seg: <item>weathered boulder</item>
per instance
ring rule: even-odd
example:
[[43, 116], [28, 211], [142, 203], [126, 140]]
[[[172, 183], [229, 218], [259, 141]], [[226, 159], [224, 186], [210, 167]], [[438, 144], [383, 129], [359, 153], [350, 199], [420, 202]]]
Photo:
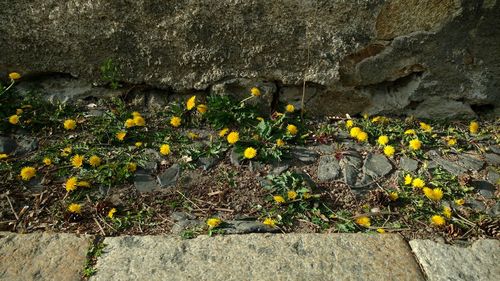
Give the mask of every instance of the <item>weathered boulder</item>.
[[302, 96], [302, 82], [313, 91], [306, 90], [306, 110], [313, 114], [352, 113], [366, 112], [371, 113], [411, 114], [420, 117], [441, 118], [475, 114], [477, 110], [487, 109], [498, 114], [500, 106], [499, 80], [500, 74], [500, 0], [411, 0], [313, 1], [291, 0], [268, 1], [210, 0], [157, 1], [147, 0], [128, 1], [108, 0], [45, 0], [35, 4], [29, 1], [0, 1], [0, 53], [0, 76], [4, 78], [9, 71], [18, 71], [24, 74], [65, 73], [90, 82], [102, 82], [99, 67], [108, 58], [116, 63], [118, 80], [128, 83], [148, 85], [180, 93], [192, 91], [224, 91], [236, 81], [238, 86], [265, 83], [278, 86], [273, 101], [282, 94], [281, 100], [297, 102]]

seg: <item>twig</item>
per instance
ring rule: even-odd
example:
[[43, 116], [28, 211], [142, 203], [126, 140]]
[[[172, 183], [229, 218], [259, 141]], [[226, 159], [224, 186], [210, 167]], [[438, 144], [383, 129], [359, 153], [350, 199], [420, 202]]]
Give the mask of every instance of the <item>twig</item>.
[[381, 216], [384, 215], [399, 215], [399, 213], [397, 212], [369, 212], [371, 213], [366, 213], [358, 215], [353, 216], [350, 218], [355, 219], [361, 217]]
[[114, 227], [107, 223], [103, 217], [98, 214], [98, 216], [101, 221], [102, 222], [107, 226], [114, 230], [116, 233], [117, 231]]
[[19, 217], [17, 213], [14, 209], [12, 204], [9, 198], [10, 197], [6, 195], [7, 200], [11, 209], [15, 216], [17, 221], [19, 221]]
[[93, 219], [98, 226], [100, 230], [104, 237], [105, 235], [106, 237], [106, 234], [102, 227], [99, 223], [95, 217], [93, 217]]
[[194, 204], [192, 205], [198, 209], [198, 210], [202, 210], [198, 205], [188, 198], [181, 192], [177, 190], [176, 192], [180, 194], [183, 198], [192, 204]]
[[231, 213], [235, 211], [231, 209], [221, 208], [216, 208], [214, 209], [218, 211], [231, 212]]

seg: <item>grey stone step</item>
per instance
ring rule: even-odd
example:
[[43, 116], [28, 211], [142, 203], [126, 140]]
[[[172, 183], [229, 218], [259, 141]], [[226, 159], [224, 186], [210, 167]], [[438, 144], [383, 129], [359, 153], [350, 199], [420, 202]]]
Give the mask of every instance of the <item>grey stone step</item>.
[[0, 280], [18, 281], [24, 281], [35, 280], [39, 281], [50, 280], [63, 280], [68, 281], [77, 280], [81, 280], [82, 272], [85, 262], [87, 251], [91, 243], [90, 237], [86, 236], [81, 237], [71, 234], [51, 234], [47, 233], [19, 234], [0, 232]]
[[111, 237], [104, 240], [107, 245], [102, 256], [98, 260], [96, 265], [97, 273], [89, 279], [93, 281], [124, 280], [268, 280], [349, 280], [425, 280], [422, 275], [408, 245], [399, 235], [337, 234], [250, 234], [210, 237], [202, 236], [189, 240], [183, 240], [176, 236], [135, 236]]
[[428, 278], [429, 281], [452, 281], [465, 280], [470, 281], [474, 280], [489, 281], [495, 281], [500, 279], [500, 241], [488, 239], [475, 241], [472, 245], [465, 247], [440, 243], [428, 240], [412, 240], [409, 243], [417, 259]]

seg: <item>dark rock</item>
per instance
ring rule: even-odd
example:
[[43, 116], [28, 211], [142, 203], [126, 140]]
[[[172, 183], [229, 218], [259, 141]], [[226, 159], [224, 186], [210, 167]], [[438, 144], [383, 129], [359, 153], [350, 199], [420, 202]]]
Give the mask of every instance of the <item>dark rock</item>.
[[487, 163], [493, 166], [500, 166], [500, 155], [491, 153], [486, 153], [484, 156]]
[[472, 181], [471, 184], [479, 193], [480, 194], [486, 198], [494, 198], [495, 196], [494, 194], [496, 190], [495, 186], [490, 183], [486, 181], [478, 180], [474, 181]]
[[338, 178], [340, 175], [340, 165], [338, 160], [333, 156], [330, 155], [320, 156], [319, 161], [317, 175], [319, 180], [322, 181], [326, 181]]
[[149, 174], [140, 173], [136, 173], [134, 176], [134, 185], [138, 191], [143, 192], [150, 192], [158, 189], [159, 188], [156, 177], [153, 176]]
[[315, 162], [318, 158], [319, 154], [307, 148], [303, 147], [295, 147], [290, 150], [290, 152], [293, 158], [297, 159], [306, 164], [310, 164]]
[[487, 175], [486, 177], [488, 181], [489, 182], [494, 185], [500, 185], [500, 174], [491, 168], [489, 169], [488, 170]]
[[181, 169], [179, 165], [174, 163], [171, 167], [166, 170], [160, 175], [158, 177], [158, 181], [161, 188], [172, 186], [176, 184], [179, 178], [181, 173]]
[[496, 145], [493, 145], [488, 148], [492, 151], [492, 152], [500, 155], [500, 146]]
[[201, 157], [198, 159], [198, 163], [203, 169], [205, 171], [209, 170], [217, 164], [220, 160], [218, 157]]
[[355, 184], [359, 175], [360, 175], [362, 166], [362, 159], [360, 154], [356, 151], [350, 151], [345, 153], [343, 157], [340, 161], [340, 167], [341, 167], [345, 183], [351, 186]]
[[462, 154], [458, 154], [458, 164], [467, 170], [476, 171], [477, 171], [481, 170], [484, 165], [484, 161], [481, 160], [479, 155], [478, 155], [474, 153], [467, 153], [467, 152]]
[[238, 234], [257, 233], [261, 233], [278, 232], [279, 230], [278, 228], [274, 228], [266, 225], [261, 222], [257, 221], [235, 220], [231, 220], [226, 222], [222, 228], [225, 234]]
[[38, 148], [38, 142], [37, 140], [30, 137], [24, 136], [19, 136], [16, 141], [17, 145], [15, 152], [16, 157], [17, 156], [22, 156], [34, 151]]
[[500, 202], [496, 202], [492, 207], [488, 209], [488, 214], [491, 216], [496, 217], [500, 216]]
[[0, 136], [0, 153], [11, 154], [16, 148], [16, 141], [8, 137], [2, 136]]
[[143, 163], [142, 168], [151, 173], [155, 173], [157, 171], [158, 167], [158, 163], [162, 161], [162, 157], [158, 151], [150, 148], [146, 148], [142, 153], [143, 157], [144, 156], [145, 160], [144, 165]]
[[240, 166], [241, 156], [239, 153], [237, 153], [235, 148], [232, 148], [230, 151], [230, 160], [231, 164], [237, 167], [239, 167]]
[[279, 175], [288, 170], [290, 166], [288, 164], [278, 163], [280, 164], [276, 165], [270, 173], [270, 174], [275, 175]]
[[486, 209], [486, 205], [482, 201], [475, 199], [467, 202], [467, 205], [473, 209], [479, 212], [484, 212]]
[[384, 176], [390, 173], [392, 169], [392, 165], [389, 161], [384, 155], [380, 154], [368, 154], [364, 162], [363, 169], [364, 174], [373, 178], [379, 178]]
[[404, 156], [400, 158], [400, 168], [405, 171], [411, 172], [415, 172], [418, 168], [418, 161], [415, 160]]

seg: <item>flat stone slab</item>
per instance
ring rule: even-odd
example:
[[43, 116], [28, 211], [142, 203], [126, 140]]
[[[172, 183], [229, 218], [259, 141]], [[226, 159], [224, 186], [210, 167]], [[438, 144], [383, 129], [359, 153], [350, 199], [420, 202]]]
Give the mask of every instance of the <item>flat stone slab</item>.
[[44, 233], [20, 234], [0, 232], [0, 280], [8, 280], [12, 281], [19, 280], [25, 281], [30, 280], [65, 280], [69, 281], [74, 280], [81, 280], [82, 272], [85, 263], [87, 250], [90, 248], [91, 240], [89, 236], [81, 237], [71, 234], [54, 234]]
[[89, 279], [92, 281], [125, 280], [274, 280], [424, 280], [417, 264], [407, 244], [399, 235], [337, 234], [248, 234], [211, 237], [202, 236], [189, 240], [183, 240], [177, 236], [110, 237], [103, 241], [107, 245], [102, 256], [98, 260], [96, 265], [97, 273]]
[[409, 243], [417, 259], [428, 278], [429, 281], [479, 280], [483, 281], [498, 280], [500, 273], [500, 266], [498, 262], [500, 259], [500, 241], [496, 240], [478, 240], [468, 247], [464, 247], [445, 244], [427, 240], [412, 240]]

